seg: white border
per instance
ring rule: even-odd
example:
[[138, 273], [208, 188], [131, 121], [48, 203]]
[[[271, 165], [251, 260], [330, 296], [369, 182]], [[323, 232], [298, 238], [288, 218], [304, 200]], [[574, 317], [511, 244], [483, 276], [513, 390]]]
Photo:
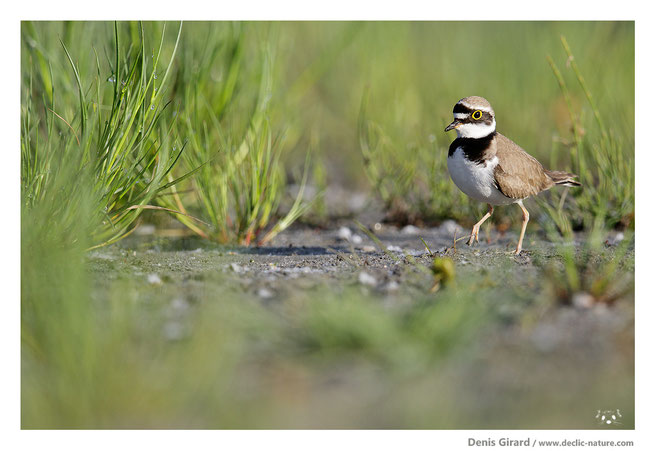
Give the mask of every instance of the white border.
[[[3, 144], [0, 182], [3, 194], [11, 199], [2, 219], [2, 330], [3, 361], [11, 363], [1, 371], [3, 449], [131, 449], [316, 449], [421, 449], [442, 450], [475, 449], [466, 445], [467, 437], [562, 438], [607, 438], [617, 440], [634, 440], [634, 449], [653, 449], [655, 441], [651, 433], [655, 407], [653, 386], [656, 376], [653, 367], [654, 319], [654, 289], [649, 282], [654, 270], [649, 267], [654, 255], [654, 237], [651, 228], [654, 224], [653, 184], [654, 148], [651, 132], [654, 113], [647, 107], [656, 103], [654, 96], [654, 16], [648, 2], [634, 1], [599, 1], [591, 2], [555, 1], [530, 3], [525, 1], [451, 1], [442, 2], [396, 1], [361, 2], [338, 0], [317, 4], [308, 1], [228, 2], [203, 2], [188, 0], [183, 2], [118, 0], [109, 2], [70, 1], [32, 1], [4, 6], [1, 32], [5, 67], [0, 71], [2, 95], [2, 130]], [[183, 20], [473, 20], [636, 20], [636, 180], [637, 184], [636, 321], [636, 431], [297, 431], [210, 431], [114, 432], [20, 431], [20, 287], [19, 166], [20, 42], [20, 23], [22, 19], [47, 20], [71, 19], [86, 20], [130, 19]]]

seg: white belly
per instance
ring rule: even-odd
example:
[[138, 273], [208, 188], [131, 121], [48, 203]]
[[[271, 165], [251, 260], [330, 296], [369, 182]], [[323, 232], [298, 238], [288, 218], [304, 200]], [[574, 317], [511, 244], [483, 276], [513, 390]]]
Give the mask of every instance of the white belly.
[[453, 155], [448, 158], [447, 165], [450, 175], [453, 181], [459, 189], [473, 199], [493, 205], [502, 205], [516, 202], [516, 200], [506, 197], [495, 187], [494, 174], [494, 168], [498, 165], [498, 160], [497, 156], [482, 165], [471, 161], [466, 158], [461, 148], [457, 148]]

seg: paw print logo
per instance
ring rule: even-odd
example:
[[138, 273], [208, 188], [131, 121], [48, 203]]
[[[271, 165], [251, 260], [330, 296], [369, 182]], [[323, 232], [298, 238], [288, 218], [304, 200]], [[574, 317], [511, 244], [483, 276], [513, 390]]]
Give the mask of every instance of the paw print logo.
[[599, 425], [607, 426], [614, 425], [621, 425], [620, 419], [622, 416], [619, 409], [613, 410], [615, 411], [609, 410], [597, 410], [597, 413], [595, 417]]

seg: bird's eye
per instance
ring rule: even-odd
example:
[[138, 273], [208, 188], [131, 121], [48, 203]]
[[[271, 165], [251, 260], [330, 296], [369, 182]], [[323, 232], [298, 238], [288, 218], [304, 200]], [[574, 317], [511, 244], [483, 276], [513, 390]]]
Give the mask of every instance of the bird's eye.
[[482, 112], [479, 110], [477, 110], [472, 113], [472, 118], [476, 120], [477, 120], [481, 119], [482, 115]]

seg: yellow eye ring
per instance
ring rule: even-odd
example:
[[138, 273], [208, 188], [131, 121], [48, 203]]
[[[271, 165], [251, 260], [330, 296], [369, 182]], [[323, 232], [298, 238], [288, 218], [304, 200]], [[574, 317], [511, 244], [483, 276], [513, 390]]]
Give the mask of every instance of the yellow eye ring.
[[477, 110], [472, 113], [472, 118], [476, 120], [477, 120], [481, 119], [482, 115], [482, 112], [479, 110]]

